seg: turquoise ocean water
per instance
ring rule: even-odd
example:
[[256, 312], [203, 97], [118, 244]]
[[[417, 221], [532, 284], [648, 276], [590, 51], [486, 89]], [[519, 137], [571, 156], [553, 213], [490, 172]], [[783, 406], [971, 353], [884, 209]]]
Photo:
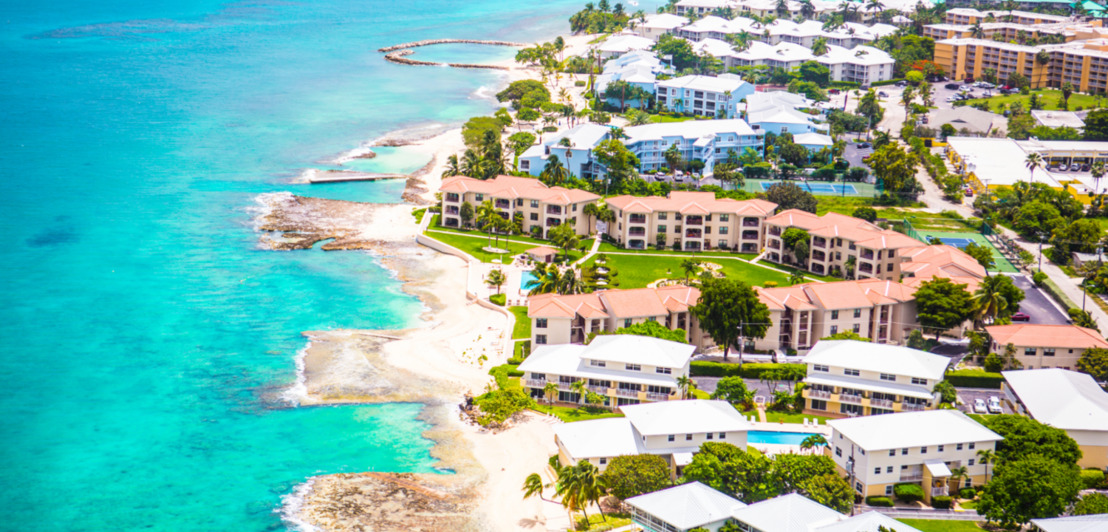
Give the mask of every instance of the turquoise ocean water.
[[[280, 530], [286, 526], [274, 512], [285, 495], [311, 475], [368, 470], [434, 471], [416, 404], [291, 409], [279, 396], [295, 379], [294, 356], [305, 344], [300, 331], [342, 327], [381, 328], [410, 326], [420, 307], [369, 254], [258, 251], [248, 209], [259, 193], [283, 190], [314, 196], [381, 202], [398, 200], [402, 182], [291, 186], [288, 181], [304, 169], [393, 130], [432, 123], [450, 124], [493, 109], [494, 103], [480, 96], [499, 83], [497, 73], [386, 65], [375, 48], [404, 41], [442, 37], [536, 40], [562, 32], [577, 1], [318, 0], [310, 2], [172, 0], [0, 2], [0, 219], [3, 289], [0, 293], [0, 375], [4, 382], [0, 400], [0, 490], [6, 530]], [[417, 168], [425, 162], [386, 150], [380, 159], [351, 165], [367, 172]], [[456, 48], [464, 60], [503, 58], [509, 50]]]

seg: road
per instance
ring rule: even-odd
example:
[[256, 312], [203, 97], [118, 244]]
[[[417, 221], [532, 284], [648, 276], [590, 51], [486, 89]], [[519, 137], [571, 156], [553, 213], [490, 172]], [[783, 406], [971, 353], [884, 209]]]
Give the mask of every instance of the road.
[[1019, 304], [1019, 311], [1031, 316], [1029, 323], [1038, 324], [1066, 324], [1070, 322], [1068, 315], [1043, 291], [1034, 285], [1027, 275], [1012, 275], [1012, 280], [1017, 287], [1024, 291], [1025, 299]]

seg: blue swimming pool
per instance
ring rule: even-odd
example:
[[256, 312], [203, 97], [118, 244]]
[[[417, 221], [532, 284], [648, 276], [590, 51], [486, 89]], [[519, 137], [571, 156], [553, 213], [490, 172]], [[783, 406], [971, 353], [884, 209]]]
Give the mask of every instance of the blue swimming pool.
[[535, 287], [538, 283], [538, 279], [532, 272], [528, 271], [524, 271], [521, 276], [520, 289], [521, 292], [525, 292]]
[[779, 432], [769, 431], [749, 431], [747, 435], [748, 444], [764, 444], [799, 445], [808, 437], [817, 434], [811, 433]]

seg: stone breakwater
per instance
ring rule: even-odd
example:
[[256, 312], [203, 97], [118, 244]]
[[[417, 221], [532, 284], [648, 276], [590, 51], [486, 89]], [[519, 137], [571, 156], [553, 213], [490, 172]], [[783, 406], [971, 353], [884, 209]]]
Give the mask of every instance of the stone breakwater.
[[456, 68], [479, 69], [511, 70], [509, 67], [494, 65], [459, 63], [445, 63], [422, 61], [404, 57], [414, 53], [413, 48], [441, 44], [476, 44], [497, 46], [526, 47], [528, 44], [505, 41], [459, 39], [434, 39], [406, 43], [380, 48], [379, 52], [385, 53], [385, 60], [398, 64], [418, 66], [446, 66]]
[[414, 50], [406, 49], [387, 53], [385, 56], [386, 61], [392, 62], [398, 64], [417, 66], [446, 66], [455, 68], [480, 69], [511, 70], [505, 66], [458, 63], [441, 63], [415, 60], [404, 57], [413, 54]]
[[402, 49], [413, 48], [431, 45], [444, 44], [478, 44], [500, 46], [525, 47], [529, 44], [506, 41], [486, 40], [456, 39], [433, 39], [431, 40], [424, 40], [405, 43], [381, 48], [377, 51], [384, 53]]

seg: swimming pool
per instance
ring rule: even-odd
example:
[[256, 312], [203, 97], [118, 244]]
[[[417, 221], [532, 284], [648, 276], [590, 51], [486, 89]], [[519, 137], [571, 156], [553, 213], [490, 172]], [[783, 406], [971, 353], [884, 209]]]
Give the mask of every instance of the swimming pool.
[[524, 271], [521, 276], [520, 289], [521, 292], [526, 292], [538, 285], [538, 278], [530, 271]]
[[749, 431], [747, 435], [748, 444], [766, 444], [795, 445], [799, 446], [807, 437], [817, 435], [813, 433], [780, 432], [768, 431]]

